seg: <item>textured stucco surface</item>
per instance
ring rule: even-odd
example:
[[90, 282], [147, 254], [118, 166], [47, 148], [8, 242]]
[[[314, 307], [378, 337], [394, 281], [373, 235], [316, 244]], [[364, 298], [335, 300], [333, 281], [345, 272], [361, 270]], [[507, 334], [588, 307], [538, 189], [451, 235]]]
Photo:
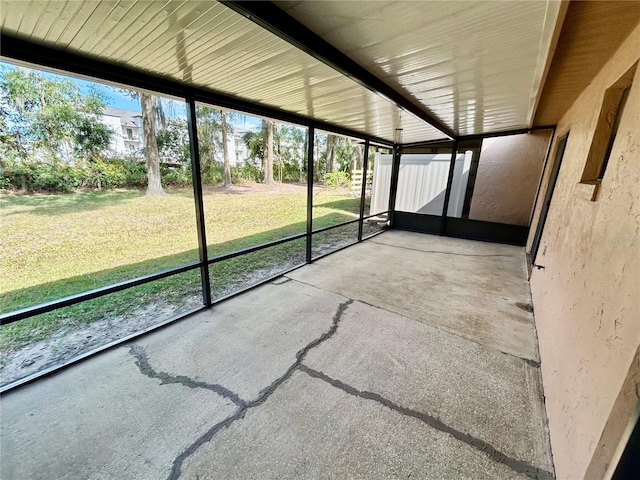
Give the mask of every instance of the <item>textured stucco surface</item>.
[[526, 226], [528, 225], [551, 132], [546, 130], [527, 134], [485, 139], [483, 143], [469, 216], [470, 219]]
[[[637, 61], [640, 55], [640, 26], [638, 26], [558, 124], [557, 138], [571, 131], [536, 261], [546, 268], [533, 271], [531, 281], [554, 460], [558, 479], [583, 478], [596, 449], [628, 372], [640, 340], [640, 88], [640, 68], [636, 73], [635, 78], [597, 201], [590, 201], [594, 186], [578, 184], [585, 164], [605, 91]], [[530, 247], [538, 215], [537, 210], [528, 241]], [[548, 170], [544, 175], [542, 198], [549, 174]], [[630, 403], [636, 403], [638, 398], [628, 398]]]

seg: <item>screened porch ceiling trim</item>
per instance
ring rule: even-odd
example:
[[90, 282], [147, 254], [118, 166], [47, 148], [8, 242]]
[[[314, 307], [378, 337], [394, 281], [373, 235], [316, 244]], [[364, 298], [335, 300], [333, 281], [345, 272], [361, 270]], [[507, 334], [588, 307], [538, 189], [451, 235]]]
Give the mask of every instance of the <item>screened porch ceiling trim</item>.
[[530, 127], [539, 96], [560, 7], [559, 1], [513, 2], [478, 1], [466, 2], [288, 2], [277, 4], [393, 90], [387, 95], [357, 78], [345, 74], [221, 3], [206, 1], [1, 1], [0, 8], [2, 34], [62, 51], [253, 102], [258, 105], [317, 120], [391, 142], [419, 142]]

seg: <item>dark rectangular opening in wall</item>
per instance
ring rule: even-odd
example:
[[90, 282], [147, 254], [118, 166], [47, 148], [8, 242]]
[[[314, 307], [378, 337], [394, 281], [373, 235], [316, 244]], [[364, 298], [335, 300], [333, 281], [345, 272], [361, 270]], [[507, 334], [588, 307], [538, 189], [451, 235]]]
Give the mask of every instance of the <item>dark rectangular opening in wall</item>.
[[534, 236], [530, 254], [531, 262], [533, 265], [535, 262], [546, 220], [555, 187], [569, 135], [568, 131], [564, 136], [560, 137], [556, 147], [554, 161], [550, 175], [545, 196], [540, 215], [536, 228], [536, 232]]
[[613, 475], [611, 480], [623, 480], [635, 478], [640, 478], [640, 423], [637, 419], [635, 425], [619, 462]]
[[591, 199], [596, 201], [599, 188], [605, 174], [615, 142], [617, 132], [631, 88], [637, 66], [637, 62], [611, 86], [605, 91], [598, 119], [585, 165], [580, 181], [582, 184], [595, 185]]

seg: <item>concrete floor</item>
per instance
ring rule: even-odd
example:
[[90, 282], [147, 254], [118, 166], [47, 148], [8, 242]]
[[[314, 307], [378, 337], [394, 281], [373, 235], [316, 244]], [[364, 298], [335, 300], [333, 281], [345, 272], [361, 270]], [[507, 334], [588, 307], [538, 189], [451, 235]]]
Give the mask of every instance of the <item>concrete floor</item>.
[[295, 478], [391, 478], [478, 479], [553, 478], [533, 316], [523, 307], [530, 302], [522, 248], [391, 231], [325, 258], [277, 280], [125, 346], [108, 351], [56, 375], [6, 394], [1, 400], [0, 478], [28, 479]]

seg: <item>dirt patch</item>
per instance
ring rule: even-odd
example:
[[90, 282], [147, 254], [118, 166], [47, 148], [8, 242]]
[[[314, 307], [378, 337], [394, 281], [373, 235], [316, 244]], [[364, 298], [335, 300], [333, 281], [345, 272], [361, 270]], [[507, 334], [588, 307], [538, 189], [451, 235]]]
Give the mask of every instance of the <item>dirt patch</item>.
[[67, 327], [60, 330], [47, 339], [35, 342], [10, 353], [2, 353], [2, 361], [3, 365], [0, 371], [1, 386], [7, 384], [68, 360], [72, 358], [118, 340], [129, 335], [139, 332], [161, 321], [184, 311], [195, 308], [201, 304], [201, 297], [193, 296], [185, 299], [178, 305], [160, 301], [148, 306], [136, 309], [127, 315], [105, 317], [88, 325], [79, 327]]
[[[58, 331], [47, 339], [38, 341], [11, 352], [0, 352], [0, 387], [53, 366], [62, 364], [78, 356], [146, 329], [179, 314], [202, 306], [202, 297], [198, 295], [190, 295], [175, 303], [156, 299], [149, 305], [134, 309], [126, 315], [106, 316], [90, 324], [78, 327], [66, 327]], [[287, 268], [287, 264], [246, 272], [240, 278], [214, 293], [214, 298], [221, 298], [266, 279], [276, 276]]]
[[[243, 194], [252, 194], [257, 193], [266, 194], [301, 193], [305, 193], [307, 189], [307, 184], [302, 182], [295, 183], [275, 183], [270, 185], [259, 183], [251, 183], [235, 184], [227, 188], [220, 186], [203, 185], [203, 193], [219, 193], [232, 195]], [[315, 183], [313, 188], [315, 194], [324, 191], [328, 191], [337, 194], [344, 195], [350, 197], [352, 194], [351, 189], [328, 186], [319, 183]]]
[[235, 184], [227, 188], [220, 186], [203, 185], [203, 193], [219, 193], [232, 195], [237, 194], [245, 194], [256, 193], [273, 194], [297, 192], [305, 192], [307, 187], [306, 183], [277, 183], [270, 185], [259, 183], [245, 183], [241, 184]]

